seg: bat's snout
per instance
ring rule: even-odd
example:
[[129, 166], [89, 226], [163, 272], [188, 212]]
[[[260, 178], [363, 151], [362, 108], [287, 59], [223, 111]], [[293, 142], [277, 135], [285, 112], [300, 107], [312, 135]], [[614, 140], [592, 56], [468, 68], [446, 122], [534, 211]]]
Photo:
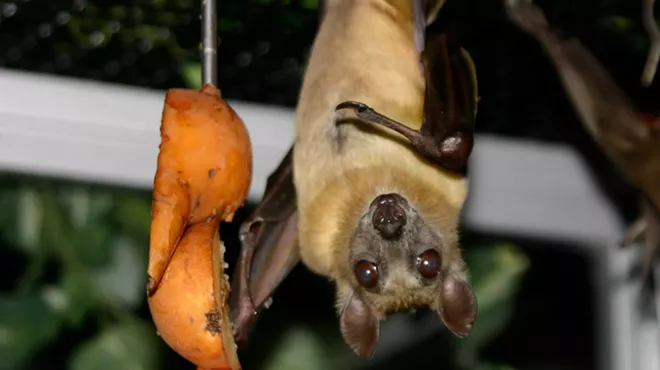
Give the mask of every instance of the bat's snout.
[[372, 207], [375, 207], [372, 216], [372, 225], [381, 235], [384, 238], [390, 239], [401, 235], [402, 230], [407, 221], [406, 213], [404, 207], [407, 206], [407, 202], [400, 194], [391, 193], [377, 196], [372, 203]]

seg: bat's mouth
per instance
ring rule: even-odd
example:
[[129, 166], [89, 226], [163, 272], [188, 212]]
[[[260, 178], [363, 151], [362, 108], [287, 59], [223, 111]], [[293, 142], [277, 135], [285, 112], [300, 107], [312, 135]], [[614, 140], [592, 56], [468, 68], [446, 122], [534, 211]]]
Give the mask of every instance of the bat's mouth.
[[383, 238], [390, 239], [395, 238], [400, 236], [404, 227], [407, 223], [406, 210], [409, 206], [407, 200], [400, 195], [395, 193], [390, 193], [386, 194], [382, 194], [374, 198], [370, 206], [372, 213], [372, 225], [380, 234]]

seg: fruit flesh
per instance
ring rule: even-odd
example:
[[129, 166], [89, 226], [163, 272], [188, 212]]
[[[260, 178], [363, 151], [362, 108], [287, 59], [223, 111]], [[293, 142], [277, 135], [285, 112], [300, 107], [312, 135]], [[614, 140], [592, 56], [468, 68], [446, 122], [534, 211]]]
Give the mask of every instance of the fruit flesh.
[[245, 201], [252, 178], [252, 151], [248, 132], [242, 120], [222, 98], [219, 89], [207, 84], [200, 91], [185, 89], [170, 89], [166, 96], [161, 125], [161, 142], [154, 184], [148, 272], [149, 277], [148, 294], [153, 294], [172, 255], [187, 226], [211, 218], [216, 218], [228, 222], [232, 221], [234, 213]]

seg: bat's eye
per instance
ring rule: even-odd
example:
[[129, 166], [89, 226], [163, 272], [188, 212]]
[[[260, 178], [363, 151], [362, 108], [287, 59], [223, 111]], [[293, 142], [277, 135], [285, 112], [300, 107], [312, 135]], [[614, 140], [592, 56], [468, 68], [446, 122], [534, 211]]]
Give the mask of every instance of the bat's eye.
[[440, 257], [439, 253], [435, 250], [429, 249], [420, 254], [417, 258], [416, 265], [417, 263], [417, 268], [424, 278], [430, 279], [435, 278], [438, 274], [440, 263]]
[[366, 288], [372, 288], [377, 284], [379, 276], [378, 275], [378, 270], [376, 265], [368, 261], [364, 260], [360, 260], [355, 266], [354, 272], [359, 284]]

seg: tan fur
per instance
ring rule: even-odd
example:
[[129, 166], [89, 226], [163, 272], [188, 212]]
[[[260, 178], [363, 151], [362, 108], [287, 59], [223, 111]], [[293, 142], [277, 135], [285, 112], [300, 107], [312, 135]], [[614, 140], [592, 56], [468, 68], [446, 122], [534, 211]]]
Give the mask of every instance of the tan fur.
[[[299, 220], [298, 229], [302, 261], [310, 270], [336, 281], [340, 298], [348, 292], [343, 285], [351, 284], [353, 278], [348, 261], [348, 245], [359, 218], [375, 196], [385, 192], [398, 192], [408, 200], [428, 222], [442, 232], [448, 247], [447, 262], [460, 260], [456, 230], [460, 211], [467, 195], [467, 180], [454, 176], [420, 159], [406, 142], [390, 131], [377, 127], [366, 131], [348, 123], [341, 128], [346, 134], [345, 144], [338, 151], [335, 136], [334, 109], [341, 101], [352, 100], [359, 101], [392, 118], [417, 129], [421, 126], [424, 97], [424, 80], [419, 67], [419, 57], [413, 41], [413, 20], [411, 0], [328, 0], [325, 17], [315, 40], [302, 88], [296, 114], [296, 139], [294, 155], [294, 179], [297, 192]], [[380, 297], [368, 296], [373, 305], [384, 309], [394, 307], [407, 308], [414, 302], [429, 301], [433, 294], [430, 290], [414, 290], [418, 283], [401, 278], [398, 283], [386, 288]]]

